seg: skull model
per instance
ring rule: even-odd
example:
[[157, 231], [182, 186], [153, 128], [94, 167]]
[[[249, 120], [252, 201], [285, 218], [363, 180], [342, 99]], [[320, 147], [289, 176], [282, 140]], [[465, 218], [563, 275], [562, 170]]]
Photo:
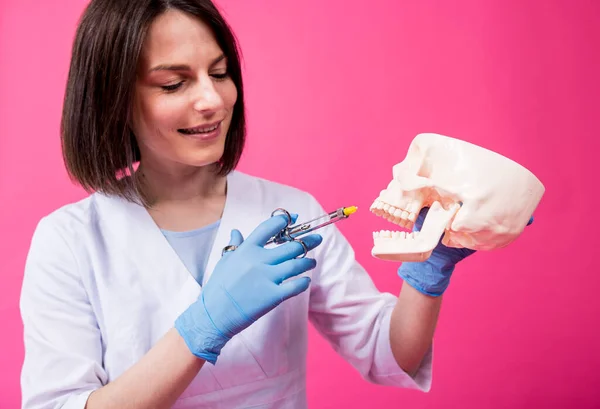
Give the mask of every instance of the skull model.
[[521, 234], [541, 199], [545, 188], [535, 175], [519, 164], [497, 153], [464, 141], [433, 133], [422, 133], [413, 138], [404, 161], [393, 166], [393, 179], [374, 202], [370, 210], [375, 214], [410, 231], [423, 207], [429, 208], [420, 232], [379, 231], [374, 233], [373, 256], [384, 260], [395, 261], [422, 261], [428, 259], [443, 234], [442, 243], [448, 247], [467, 248], [475, 250], [490, 250], [507, 246]]

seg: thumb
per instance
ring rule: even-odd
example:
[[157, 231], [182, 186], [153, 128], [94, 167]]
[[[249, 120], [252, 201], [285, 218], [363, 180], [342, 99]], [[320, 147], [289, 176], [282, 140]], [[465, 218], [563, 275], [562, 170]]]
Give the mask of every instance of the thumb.
[[244, 240], [244, 239], [240, 231], [236, 229], [231, 230], [231, 235], [229, 245], [234, 245], [238, 246], [241, 245]]
[[429, 210], [429, 207], [423, 207], [420, 211], [418, 216], [415, 222], [413, 227], [413, 231], [418, 232], [420, 231], [422, 227]]

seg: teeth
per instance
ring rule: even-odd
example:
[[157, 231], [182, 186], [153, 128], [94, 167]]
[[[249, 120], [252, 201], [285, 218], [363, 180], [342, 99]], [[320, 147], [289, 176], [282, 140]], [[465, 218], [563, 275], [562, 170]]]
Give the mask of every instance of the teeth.
[[[420, 210], [417, 203], [414, 202], [410, 204], [407, 210], [410, 213], [412, 213], [416, 215]], [[416, 221], [416, 217], [415, 215], [415, 219]]]
[[373, 239], [401, 240], [415, 240], [418, 236], [419, 232], [412, 232], [396, 231], [382, 230], [380, 231], [373, 232]]
[[197, 133], [208, 133], [213, 131], [216, 130], [219, 125], [220, 124], [218, 124], [209, 128], [203, 127], [205, 128], [200, 127], [180, 130], [184, 133], [190, 134]]
[[416, 220], [417, 216], [416, 212], [417, 212], [421, 209], [417, 209], [418, 204], [412, 203], [408, 204], [408, 209], [402, 209], [389, 204], [377, 199], [376, 199], [370, 207], [370, 211], [390, 222], [406, 228], [412, 228], [412, 226]]

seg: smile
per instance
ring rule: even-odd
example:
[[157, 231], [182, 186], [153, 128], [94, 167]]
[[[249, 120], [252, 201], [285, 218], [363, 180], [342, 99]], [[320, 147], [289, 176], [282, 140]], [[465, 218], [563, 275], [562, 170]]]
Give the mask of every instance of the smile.
[[204, 125], [191, 128], [178, 129], [178, 132], [189, 135], [200, 134], [206, 134], [214, 131], [220, 126], [221, 122], [220, 120], [219, 122], [211, 124]]

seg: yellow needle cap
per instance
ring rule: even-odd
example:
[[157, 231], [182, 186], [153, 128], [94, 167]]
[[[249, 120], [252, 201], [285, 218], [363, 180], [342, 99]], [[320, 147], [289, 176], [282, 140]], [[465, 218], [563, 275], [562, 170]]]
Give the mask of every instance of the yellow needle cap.
[[349, 207], [345, 207], [343, 211], [344, 215], [347, 216], [348, 216], [356, 212], [358, 208], [355, 206], [351, 206]]

